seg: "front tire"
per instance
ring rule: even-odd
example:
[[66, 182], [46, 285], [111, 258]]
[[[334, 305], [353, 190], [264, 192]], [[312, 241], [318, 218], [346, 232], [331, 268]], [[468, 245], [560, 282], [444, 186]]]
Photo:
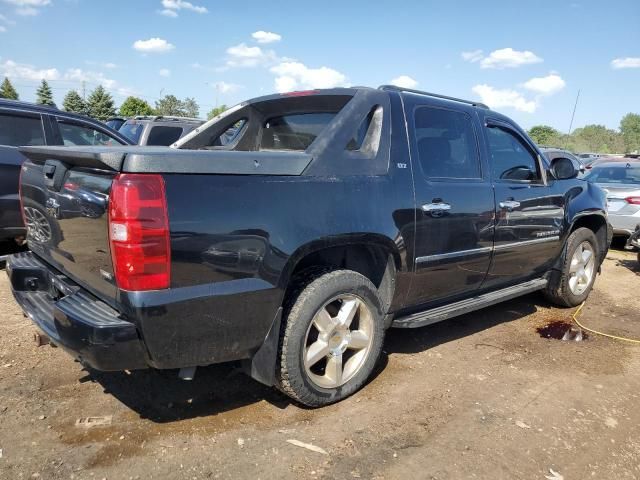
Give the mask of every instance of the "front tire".
[[594, 232], [587, 228], [577, 228], [568, 238], [560, 271], [554, 270], [550, 276], [549, 283], [545, 291], [545, 296], [554, 304], [565, 307], [577, 306], [586, 300], [593, 286], [598, 268], [600, 264], [598, 256], [598, 243]]
[[339, 270], [321, 275], [309, 283], [296, 298], [289, 311], [280, 341], [279, 360], [277, 376], [279, 388], [287, 395], [306, 406], [317, 407], [327, 405], [346, 398], [361, 388], [370, 376], [380, 355], [384, 336], [382, 301], [375, 286], [363, 275], [349, 270]]

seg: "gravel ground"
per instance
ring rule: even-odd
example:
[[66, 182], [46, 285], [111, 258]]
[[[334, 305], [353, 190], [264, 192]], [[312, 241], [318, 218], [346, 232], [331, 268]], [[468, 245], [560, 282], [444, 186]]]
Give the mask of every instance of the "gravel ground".
[[[0, 275], [0, 478], [83, 479], [319, 478], [524, 479], [640, 478], [639, 346], [594, 335], [582, 342], [565, 342], [541, 337], [536, 330], [558, 321], [571, 321], [572, 310], [551, 308], [538, 293], [420, 330], [393, 330], [388, 333], [384, 355], [374, 379], [362, 391], [339, 404], [317, 410], [301, 408], [277, 392], [248, 379], [233, 364], [201, 368], [193, 382], [180, 382], [174, 372], [95, 373], [84, 370], [60, 349], [35, 346], [31, 339], [34, 330], [12, 299], [6, 275]], [[580, 319], [585, 325], [611, 333], [640, 338], [639, 274], [635, 254], [612, 250]], [[88, 427], [75, 425], [79, 419], [108, 416], [107, 425]], [[293, 439], [320, 447], [325, 453], [312, 451], [286, 442]]]

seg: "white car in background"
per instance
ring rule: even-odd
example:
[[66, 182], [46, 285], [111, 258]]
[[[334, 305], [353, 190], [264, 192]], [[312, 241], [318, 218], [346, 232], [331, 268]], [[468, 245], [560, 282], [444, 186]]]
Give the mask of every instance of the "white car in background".
[[628, 162], [608, 162], [596, 164], [583, 179], [598, 185], [605, 190], [607, 197], [609, 220], [613, 228], [614, 235], [629, 237], [640, 223], [640, 162], [636, 161]]

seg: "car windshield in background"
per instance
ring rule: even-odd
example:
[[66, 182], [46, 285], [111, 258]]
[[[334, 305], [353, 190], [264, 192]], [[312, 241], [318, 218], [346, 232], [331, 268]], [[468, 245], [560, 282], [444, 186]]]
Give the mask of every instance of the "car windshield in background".
[[324, 113], [307, 113], [286, 115], [274, 117], [268, 120], [264, 126], [260, 149], [263, 150], [292, 150], [303, 151], [307, 149], [316, 138], [334, 118], [337, 113]]
[[136, 144], [140, 142], [140, 137], [144, 128], [144, 124], [132, 122], [127, 121], [120, 127], [119, 132], [124, 135]]
[[584, 178], [591, 183], [624, 184], [640, 184], [640, 163], [639, 165], [623, 166], [600, 166], [594, 167], [592, 171]]

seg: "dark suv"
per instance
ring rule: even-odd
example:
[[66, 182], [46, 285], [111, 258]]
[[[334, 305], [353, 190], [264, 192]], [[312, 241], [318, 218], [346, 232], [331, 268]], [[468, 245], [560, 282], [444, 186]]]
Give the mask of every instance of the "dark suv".
[[[127, 145], [131, 143], [127, 138], [98, 121], [79, 115], [61, 111], [54, 107], [32, 104], [25, 102], [1, 99], [0, 104], [0, 241], [19, 239], [25, 235], [25, 228], [20, 212], [18, 192], [18, 181], [20, 169], [25, 157], [18, 151], [18, 146], [42, 146], [46, 145], [87, 146]], [[30, 210], [32, 214], [38, 216], [38, 211]]]
[[476, 102], [385, 86], [299, 92], [258, 98], [238, 105], [178, 141], [173, 147], [22, 147], [28, 157], [20, 182], [23, 202], [45, 208], [53, 233], [29, 229], [28, 241], [31, 252], [10, 256], [7, 267], [15, 299], [43, 333], [86, 365], [100, 370], [181, 369], [182, 378], [192, 378], [197, 366], [240, 360], [253, 378], [278, 388], [304, 405], [321, 406], [347, 397], [365, 384], [380, 357], [386, 328], [417, 328], [541, 289], [554, 304], [576, 307], [588, 297], [612, 238], [603, 190], [578, 178], [579, 165], [564, 156], [549, 162], [521, 128], [506, 117]]
[[119, 128], [119, 132], [126, 136], [132, 141], [139, 145], [154, 146], [170, 146], [182, 137], [203, 124], [203, 120], [195, 118], [171, 116], [137, 116], [128, 120]]

